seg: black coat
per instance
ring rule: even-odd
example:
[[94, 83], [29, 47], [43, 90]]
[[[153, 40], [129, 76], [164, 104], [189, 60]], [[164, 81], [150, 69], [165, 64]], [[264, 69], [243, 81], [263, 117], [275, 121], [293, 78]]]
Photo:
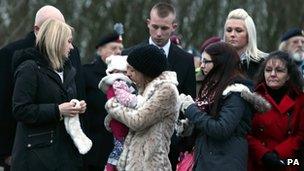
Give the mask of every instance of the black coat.
[[247, 61], [242, 62], [241, 66], [244, 71], [245, 75], [252, 80], [253, 80], [256, 74], [258, 73], [259, 69], [259, 68], [261, 64], [264, 60], [262, 57], [261, 60], [259, 61], [260, 62], [250, 61], [248, 66]]
[[107, 161], [109, 155], [113, 148], [113, 138], [112, 134], [105, 129], [104, 122], [105, 117], [107, 113], [105, 109], [105, 104], [107, 100], [106, 94], [97, 88], [100, 81], [106, 75], [106, 71], [107, 65], [99, 58], [101, 57], [96, 56], [96, 60], [92, 64], [87, 64], [83, 66], [85, 78], [86, 91], [87, 99], [86, 98], [87, 105], [88, 129], [88, 134], [89, 138], [93, 141], [93, 145], [91, 149], [85, 157], [85, 164], [90, 165], [103, 169]]
[[[196, 104], [191, 104], [185, 111], [186, 117], [194, 124], [196, 131], [199, 132], [196, 139], [195, 148], [195, 165], [193, 170], [198, 171], [204, 170], [213, 171], [229, 170], [238, 171], [243, 171], [247, 170], [248, 144], [245, 136], [251, 128], [252, 111], [252, 107], [245, 99], [241, 97], [241, 93], [230, 91], [226, 95], [222, 95], [219, 105], [218, 116], [214, 117], [207, 113], [200, 110]], [[247, 81], [236, 81], [233, 83], [241, 83], [251, 89], [251, 83]]]
[[1, 93], [0, 102], [0, 160], [3, 160], [4, 157], [11, 155], [12, 148], [15, 134], [16, 122], [12, 114], [12, 100], [13, 80], [12, 78], [13, 76], [11, 68], [12, 66], [12, 58], [15, 51], [29, 47], [34, 46], [35, 38], [35, 34], [28, 34], [25, 38], [10, 44], [4, 47], [0, 51], [0, 55], [1, 63], [0, 61], [1, 68], [0, 66], [1, 73], [0, 77], [3, 81], [0, 85], [0, 95]]
[[[0, 161], [3, 157], [8, 156], [11, 154], [12, 147], [14, 139], [16, 124], [16, 122], [12, 115], [12, 94], [14, 85], [13, 84], [13, 75], [11, 67], [12, 67], [12, 59], [15, 52], [19, 50], [35, 46], [35, 41], [36, 37], [33, 31], [28, 33], [26, 37], [15, 42], [11, 43], [4, 47], [0, 51], [0, 60], [1, 58], [0, 66], [1, 64], [0, 71], [1, 69], [0, 76], [1, 80], [5, 80], [0, 85], [0, 95], [1, 93], [0, 102]], [[85, 99], [85, 93], [83, 75], [82, 75], [80, 59], [79, 54], [77, 48], [71, 51], [69, 59], [77, 71], [76, 76], [77, 98], [80, 99]]]
[[12, 170], [76, 170], [82, 167], [82, 162], [81, 157], [70, 136], [66, 131], [63, 120], [60, 120], [60, 114], [58, 105], [77, 97], [75, 79], [76, 71], [68, 59], [64, 66], [64, 76], [63, 84], [58, 74], [51, 69], [48, 63], [36, 48], [29, 48], [16, 53], [13, 59], [13, 68], [15, 85], [13, 93], [13, 114], [17, 122], [16, 134], [12, 154]]

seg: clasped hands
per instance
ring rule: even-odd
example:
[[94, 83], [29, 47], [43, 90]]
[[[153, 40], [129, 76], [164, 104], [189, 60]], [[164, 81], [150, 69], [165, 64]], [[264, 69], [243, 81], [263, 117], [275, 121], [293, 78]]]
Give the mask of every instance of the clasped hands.
[[59, 105], [59, 109], [60, 113], [61, 116], [65, 116], [72, 117], [78, 114], [81, 114], [85, 112], [86, 110], [86, 102], [84, 100], [78, 101], [77, 99], [73, 99], [69, 102], [65, 102]]
[[183, 113], [185, 113], [185, 111], [190, 105], [195, 103], [190, 95], [180, 94], [179, 99], [178, 99], [180, 103], [180, 111]]

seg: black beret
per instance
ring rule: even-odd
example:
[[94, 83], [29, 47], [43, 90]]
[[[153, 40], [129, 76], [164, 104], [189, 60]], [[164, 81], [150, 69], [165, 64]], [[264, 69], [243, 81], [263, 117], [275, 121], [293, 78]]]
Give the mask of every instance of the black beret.
[[119, 42], [121, 43], [122, 41], [121, 36], [117, 33], [116, 32], [106, 35], [100, 39], [99, 43], [96, 45], [96, 49], [99, 47], [111, 42]]
[[128, 56], [127, 60], [128, 64], [138, 71], [151, 78], [155, 78], [159, 76], [162, 72], [167, 70], [168, 68], [167, 59], [165, 54], [157, 47], [153, 45], [146, 45], [138, 47], [132, 51], [131, 52]]
[[281, 39], [281, 42], [285, 41], [291, 38], [291, 37], [300, 36], [304, 36], [303, 32], [304, 34], [303, 30], [302, 30], [298, 28], [292, 28], [290, 29], [286, 32], [284, 33]]

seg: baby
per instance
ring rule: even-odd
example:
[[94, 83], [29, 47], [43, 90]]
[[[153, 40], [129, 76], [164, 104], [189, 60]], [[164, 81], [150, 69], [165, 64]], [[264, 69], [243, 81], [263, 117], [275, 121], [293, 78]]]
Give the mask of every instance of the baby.
[[[136, 108], [139, 104], [139, 99], [141, 99], [141, 96], [137, 96], [133, 94], [136, 90], [131, 86], [132, 82], [125, 74], [127, 69], [127, 56], [110, 56], [105, 60], [108, 66], [106, 71], [107, 75], [101, 80], [98, 86], [107, 96], [107, 99], [114, 97], [116, 98], [118, 102], [127, 107]], [[109, 156], [105, 170], [108, 171], [113, 171], [117, 170], [116, 165], [121, 154], [123, 149], [123, 144], [126, 136], [127, 136], [129, 129], [122, 123], [110, 117], [108, 114], [105, 119], [105, 126], [108, 131], [112, 132], [114, 139], [114, 148]]]

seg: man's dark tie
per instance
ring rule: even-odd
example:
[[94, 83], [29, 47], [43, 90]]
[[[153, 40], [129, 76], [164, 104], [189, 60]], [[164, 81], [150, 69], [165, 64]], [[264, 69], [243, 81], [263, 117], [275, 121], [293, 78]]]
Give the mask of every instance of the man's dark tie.
[[[159, 48], [162, 53], [167, 57], [164, 49], [163, 48]], [[172, 70], [172, 68], [169, 62], [168, 64], [168, 70]], [[168, 61], [168, 58], [167, 59]]]
[[166, 54], [163, 48], [161, 48], [159, 49], [163, 52], [162, 53], [166, 55]]

